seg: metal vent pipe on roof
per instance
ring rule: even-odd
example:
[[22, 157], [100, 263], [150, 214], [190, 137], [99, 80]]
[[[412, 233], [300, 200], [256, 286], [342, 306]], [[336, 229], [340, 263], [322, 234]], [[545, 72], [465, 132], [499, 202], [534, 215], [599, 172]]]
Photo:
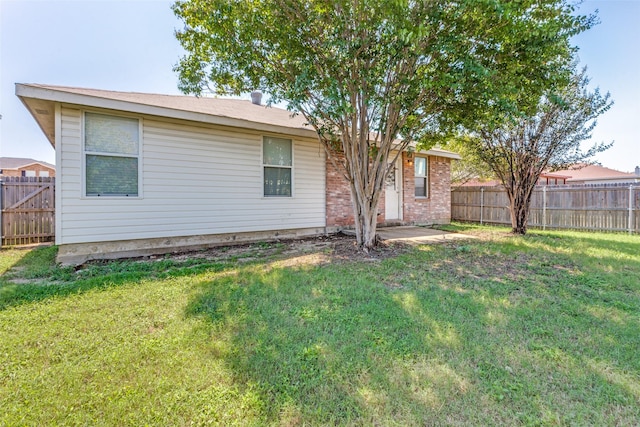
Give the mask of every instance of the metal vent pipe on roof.
[[256, 105], [261, 105], [262, 93], [262, 92], [257, 90], [251, 92], [251, 102]]

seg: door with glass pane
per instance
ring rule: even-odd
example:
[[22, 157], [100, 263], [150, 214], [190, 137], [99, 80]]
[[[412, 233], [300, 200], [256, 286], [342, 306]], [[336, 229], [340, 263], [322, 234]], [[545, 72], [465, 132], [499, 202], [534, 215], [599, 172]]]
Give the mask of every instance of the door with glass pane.
[[389, 163], [389, 173], [386, 180], [385, 197], [385, 221], [401, 220], [401, 191], [402, 183], [400, 158], [398, 159], [395, 164]]

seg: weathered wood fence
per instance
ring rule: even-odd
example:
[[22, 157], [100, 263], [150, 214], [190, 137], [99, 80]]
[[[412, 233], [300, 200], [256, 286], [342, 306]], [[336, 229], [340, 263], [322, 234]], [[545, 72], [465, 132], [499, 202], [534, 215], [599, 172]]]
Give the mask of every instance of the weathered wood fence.
[[[633, 233], [640, 233], [640, 183], [618, 184], [541, 186], [535, 189], [532, 198], [528, 225], [532, 227], [626, 232]], [[504, 187], [461, 187], [452, 191], [452, 220], [497, 224], [511, 224], [508, 198]]]
[[1, 246], [23, 245], [54, 241], [55, 233], [55, 205], [54, 201], [55, 183], [55, 177], [4, 177], [0, 182], [0, 201], [1, 211], [0, 216]]

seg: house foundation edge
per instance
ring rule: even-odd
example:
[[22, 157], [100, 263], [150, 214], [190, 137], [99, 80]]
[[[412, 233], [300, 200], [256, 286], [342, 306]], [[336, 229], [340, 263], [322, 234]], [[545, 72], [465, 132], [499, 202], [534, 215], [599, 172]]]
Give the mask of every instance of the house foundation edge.
[[315, 227], [309, 228], [248, 232], [172, 237], [124, 240], [105, 242], [79, 243], [63, 244], [59, 245], [56, 262], [63, 266], [76, 266], [91, 260], [110, 260], [124, 258], [132, 258], [180, 252], [193, 251], [214, 247], [237, 245], [267, 241], [271, 242], [281, 240], [325, 235], [337, 232], [333, 227]]
[[[77, 243], [59, 245], [56, 262], [63, 266], [76, 266], [92, 260], [112, 260], [124, 258], [134, 258], [154, 255], [201, 250], [213, 247], [228, 246], [260, 242], [271, 242], [275, 241], [336, 234], [345, 231], [353, 230], [353, 227], [337, 226], [307, 228], [218, 234], [124, 240], [105, 242]], [[448, 224], [449, 220], [435, 220], [434, 221], [402, 222], [389, 224], [381, 223], [378, 228], [404, 226], [424, 226], [428, 227], [439, 224]]]

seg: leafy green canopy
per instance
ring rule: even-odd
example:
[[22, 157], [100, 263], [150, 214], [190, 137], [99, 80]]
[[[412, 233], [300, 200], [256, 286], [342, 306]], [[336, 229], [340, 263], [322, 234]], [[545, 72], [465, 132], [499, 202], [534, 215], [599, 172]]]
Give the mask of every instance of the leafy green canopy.
[[596, 125], [596, 118], [611, 108], [610, 94], [602, 95], [598, 89], [592, 92], [588, 90], [589, 80], [584, 69], [580, 72], [575, 69], [569, 83], [555, 91], [550, 91], [540, 97], [536, 110], [533, 114], [512, 118], [499, 127], [479, 126], [473, 138], [469, 139], [468, 149], [493, 171], [495, 175], [505, 186], [510, 203], [513, 231], [522, 234], [526, 233], [530, 201], [535, 187], [542, 172], [562, 169], [589, 160], [597, 153], [608, 149], [612, 144], [599, 143], [584, 151], [581, 146], [582, 142], [591, 138], [592, 131]]
[[451, 163], [451, 183], [452, 187], [459, 187], [472, 180], [484, 180], [494, 178], [493, 172], [490, 168], [480, 157], [476, 151], [475, 146], [476, 141], [470, 136], [466, 135], [451, 139], [447, 143], [447, 149], [460, 154], [462, 160]]
[[387, 1], [383, 0], [351, 1], [225, 0], [187, 0], [175, 2], [173, 10], [186, 24], [176, 35], [187, 53], [176, 67], [180, 77], [180, 90], [199, 95], [206, 87], [219, 94], [237, 94], [258, 88], [266, 90], [275, 102], [286, 101], [293, 111], [301, 112], [317, 129], [321, 137], [331, 140], [346, 129], [380, 132], [382, 140], [400, 136], [426, 143], [435, 135], [442, 135], [453, 128], [479, 120], [492, 121], [497, 111], [520, 110], [534, 104], [544, 90], [567, 77], [566, 64], [572, 52], [568, 38], [592, 25], [593, 18], [576, 16], [572, 4], [558, 0]]
[[597, 123], [597, 117], [609, 110], [612, 105], [609, 94], [602, 95], [597, 88], [591, 93], [588, 89], [589, 80], [584, 69], [580, 73], [576, 70], [569, 83], [558, 91], [550, 92], [540, 98], [536, 113], [508, 121], [498, 128], [479, 126], [475, 138], [471, 138], [469, 148], [484, 161], [505, 184], [509, 185], [520, 176], [531, 176], [535, 182], [541, 173], [546, 170], [553, 171], [566, 168], [589, 160], [596, 154], [609, 148], [612, 144], [598, 143], [583, 151], [580, 144], [591, 138], [591, 134]]
[[429, 1], [345, 0], [319, 1], [263, 0], [182, 0], [174, 3], [174, 12], [184, 20], [185, 28], [175, 34], [187, 52], [177, 66], [182, 91], [199, 94], [208, 86], [215, 93], [237, 94], [258, 88], [266, 90], [274, 101], [286, 101], [292, 111], [302, 114], [314, 128], [334, 167], [343, 174], [350, 187], [358, 246], [366, 250], [376, 245], [375, 233], [379, 202], [391, 162], [414, 140], [424, 149], [454, 131], [481, 121], [491, 124], [508, 112], [519, 112], [532, 108], [546, 89], [567, 79], [566, 65], [573, 53], [568, 38], [592, 25], [592, 17], [575, 17], [573, 7], [563, 0], [529, 0], [509, 1], [487, 0]]

